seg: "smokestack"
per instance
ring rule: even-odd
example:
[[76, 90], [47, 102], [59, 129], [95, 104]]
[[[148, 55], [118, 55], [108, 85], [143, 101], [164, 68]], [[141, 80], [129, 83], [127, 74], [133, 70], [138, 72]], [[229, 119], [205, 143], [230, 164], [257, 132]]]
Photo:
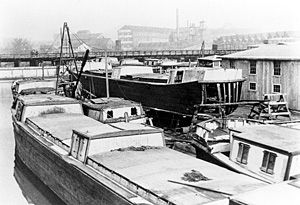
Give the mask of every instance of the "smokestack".
[[176, 9], [176, 23], [177, 37], [177, 41], [179, 41], [179, 18], [178, 9]]

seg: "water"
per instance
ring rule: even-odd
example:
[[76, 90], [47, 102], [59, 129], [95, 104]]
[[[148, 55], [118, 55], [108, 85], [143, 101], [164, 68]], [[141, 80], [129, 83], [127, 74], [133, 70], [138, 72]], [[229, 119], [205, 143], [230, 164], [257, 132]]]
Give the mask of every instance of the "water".
[[12, 81], [0, 81], [0, 165], [0, 205], [26, 205], [30, 204], [35, 205], [65, 205], [54, 193], [37, 178], [24, 164], [15, 159], [14, 150], [15, 152], [15, 145], [13, 131], [10, 108], [12, 101], [12, 96], [10, 88]]

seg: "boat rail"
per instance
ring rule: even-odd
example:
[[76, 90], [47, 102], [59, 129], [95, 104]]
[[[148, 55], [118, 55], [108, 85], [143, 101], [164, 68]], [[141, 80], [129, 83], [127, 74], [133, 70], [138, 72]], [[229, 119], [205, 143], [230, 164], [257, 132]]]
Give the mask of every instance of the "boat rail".
[[55, 137], [50, 133], [41, 128], [29, 119], [27, 118], [26, 117], [25, 124], [27, 124], [29, 128], [41, 137], [47, 139], [51, 142], [53, 143], [64, 150], [68, 152], [70, 150], [70, 146], [65, 143], [60, 139], [56, 137]]
[[94, 160], [89, 157], [87, 157], [86, 164], [91, 167], [108, 177], [112, 179], [136, 194], [155, 204], [170, 205], [175, 205], [174, 203], [164, 198], [163, 198], [150, 190], [145, 188], [125, 177]]

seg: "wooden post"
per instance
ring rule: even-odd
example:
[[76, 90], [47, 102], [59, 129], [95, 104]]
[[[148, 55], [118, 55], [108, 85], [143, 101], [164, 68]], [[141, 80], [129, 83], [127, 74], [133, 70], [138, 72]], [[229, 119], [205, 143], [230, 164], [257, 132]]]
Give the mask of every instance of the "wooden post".
[[219, 102], [222, 102], [222, 98], [220, 86], [220, 83], [217, 83], [217, 88], [219, 100]]
[[106, 79], [106, 88], [107, 98], [109, 98], [109, 87], [108, 72], [108, 67], [107, 63], [108, 65], [107, 58], [107, 52], [105, 49], [105, 65]]

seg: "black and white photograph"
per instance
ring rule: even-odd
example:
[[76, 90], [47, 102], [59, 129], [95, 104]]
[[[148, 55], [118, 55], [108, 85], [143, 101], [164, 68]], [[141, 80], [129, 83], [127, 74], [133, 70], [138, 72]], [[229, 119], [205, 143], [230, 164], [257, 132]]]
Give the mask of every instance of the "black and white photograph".
[[0, 29], [0, 205], [7, 205], [270, 205], [300, 205], [300, 1], [293, 0], [119, 0], [0, 0]]

